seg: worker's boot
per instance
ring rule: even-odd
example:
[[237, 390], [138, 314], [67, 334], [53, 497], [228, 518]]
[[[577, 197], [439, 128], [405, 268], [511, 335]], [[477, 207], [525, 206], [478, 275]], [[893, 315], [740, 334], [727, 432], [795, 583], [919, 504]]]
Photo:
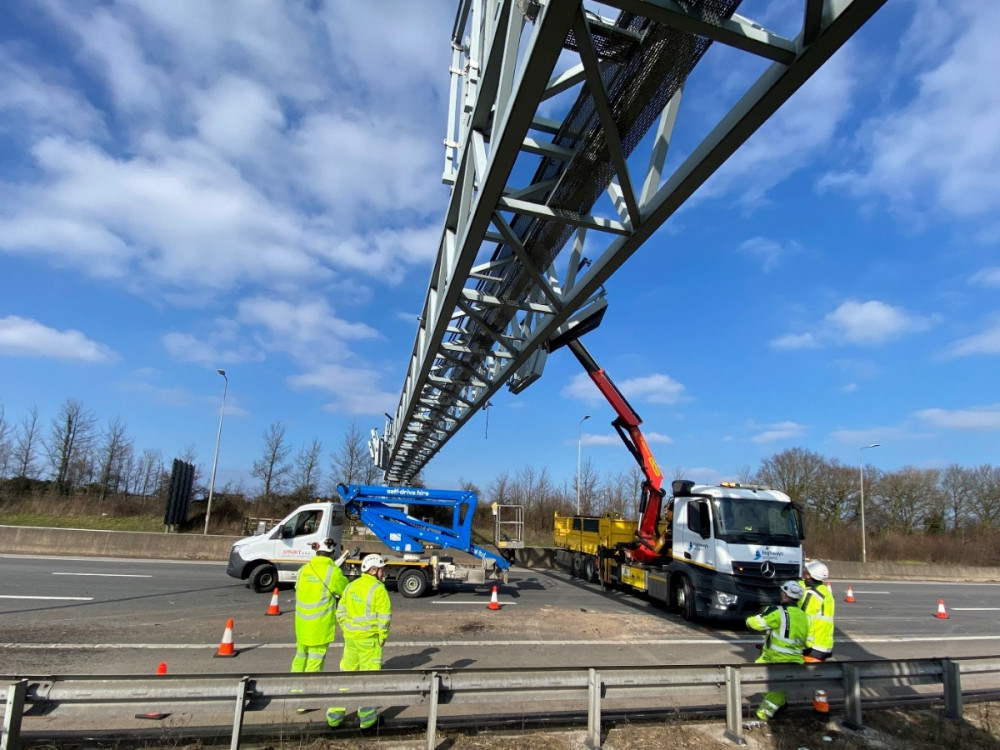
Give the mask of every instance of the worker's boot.
[[343, 722], [346, 715], [346, 708], [342, 707], [331, 707], [327, 709], [326, 718], [328, 726], [332, 728], [338, 728]]

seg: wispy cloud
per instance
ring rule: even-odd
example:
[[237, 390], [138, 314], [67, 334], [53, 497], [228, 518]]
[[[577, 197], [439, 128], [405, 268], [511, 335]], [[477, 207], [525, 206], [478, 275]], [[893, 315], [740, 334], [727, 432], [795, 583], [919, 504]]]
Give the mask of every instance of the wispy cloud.
[[88, 362], [104, 362], [113, 357], [113, 352], [108, 346], [92, 340], [76, 329], [58, 330], [47, 326], [35, 320], [12, 316], [0, 318], [0, 354], [7, 356], [24, 356]]
[[899, 306], [894, 306], [878, 300], [863, 301], [848, 299], [823, 318], [816, 326], [814, 331], [784, 334], [771, 340], [769, 344], [772, 348], [784, 350], [814, 348], [824, 345], [878, 346], [911, 334], [926, 331], [937, 322], [937, 316], [922, 316], [911, 313]]
[[785, 421], [768, 425], [764, 425], [762, 430], [750, 438], [751, 442], [759, 444], [771, 443], [794, 439], [805, 435], [806, 431], [806, 427], [798, 423], [791, 421]]
[[802, 245], [795, 241], [790, 241], [783, 244], [768, 238], [757, 236], [744, 241], [738, 246], [737, 251], [755, 259], [761, 266], [762, 271], [766, 273], [773, 270], [786, 258], [802, 251]]
[[[630, 400], [655, 404], [664, 404], [669, 405], [678, 403], [685, 398], [685, 387], [667, 375], [660, 373], [628, 379], [616, 383], [623, 394]], [[583, 401], [589, 404], [605, 403], [605, 399], [586, 373], [574, 375], [569, 384], [561, 390], [564, 397]]]
[[972, 275], [968, 280], [971, 285], [981, 286], [989, 288], [996, 288], [1000, 289], [1000, 267], [995, 266], [982, 269]]
[[964, 409], [949, 410], [938, 408], [927, 409], [916, 412], [915, 416], [928, 426], [941, 429], [959, 431], [986, 432], [993, 432], [1000, 431], [1000, 404], [993, 404], [984, 406], [975, 406]]
[[1000, 319], [997, 319], [988, 327], [980, 333], [960, 339], [950, 344], [946, 349], [944, 354], [945, 358], [954, 358], [978, 355], [993, 355], [1000, 354]]

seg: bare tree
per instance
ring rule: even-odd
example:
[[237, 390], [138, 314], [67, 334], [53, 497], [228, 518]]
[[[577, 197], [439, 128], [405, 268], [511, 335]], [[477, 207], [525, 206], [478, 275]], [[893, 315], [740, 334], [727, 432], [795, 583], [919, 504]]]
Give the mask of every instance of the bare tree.
[[817, 489], [817, 476], [825, 461], [820, 455], [801, 448], [794, 448], [783, 451], [768, 459], [764, 460], [757, 475], [762, 482], [782, 491], [789, 495], [793, 501], [806, 503], [808, 499]]
[[818, 468], [815, 479], [815, 485], [805, 503], [805, 509], [811, 521], [819, 522], [820, 526], [828, 530], [845, 522], [856, 505], [859, 490], [858, 473], [853, 467], [844, 466], [837, 461], [824, 463]]
[[366, 462], [371, 463], [364, 433], [356, 421], [352, 421], [344, 435], [339, 448], [334, 452], [330, 452], [331, 464], [331, 475], [330, 480], [334, 491], [337, 483], [350, 484], [366, 484]]
[[16, 431], [14, 441], [13, 459], [16, 476], [24, 478], [37, 478], [37, 471], [35, 465], [38, 444], [40, 439], [38, 429], [38, 413], [37, 406], [33, 405], [26, 416], [22, 418]]
[[[935, 506], [939, 504], [938, 499], [942, 494], [939, 488], [939, 471], [935, 469], [918, 469], [914, 467], [905, 467], [899, 471], [881, 474], [873, 482], [874, 493], [872, 507], [874, 511], [874, 525], [876, 529], [890, 530], [906, 534], [911, 534], [925, 527]], [[866, 508], [869, 507], [866, 494]]]
[[162, 452], [146, 449], [140, 456], [137, 469], [136, 492], [144, 498], [158, 493], [164, 472]]
[[0, 403], [0, 480], [7, 479], [13, 452], [13, 444], [10, 434], [10, 427], [6, 419], [4, 407]]
[[109, 421], [102, 434], [100, 445], [98, 450], [99, 454], [100, 475], [98, 480], [100, 487], [99, 501], [103, 501], [109, 491], [116, 492], [121, 482], [123, 465], [126, 458], [132, 451], [132, 443], [127, 436], [127, 427], [119, 416]]
[[286, 476], [290, 470], [289, 465], [285, 463], [291, 448], [285, 446], [285, 428], [279, 420], [268, 427], [263, 436], [265, 443], [264, 452], [261, 458], [254, 461], [250, 475], [262, 481], [262, 496], [267, 502], [282, 489]]
[[1000, 468], [989, 465], [981, 465], [971, 469], [971, 479], [973, 486], [970, 509], [977, 522], [985, 526], [994, 527], [1000, 524]]
[[952, 529], [957, 531], [969, 524], [971, 520], [969, 516], [973, 500], [974, 488], [974, 479], [971, 471], [956, 464], [952, 464], [945, 469], [941, 477], [941, 484], [948, 503], [948, 514], [951, 520]]
[[306, 501], [316, 495], [322, 471], [320, 467], [320, 457], [322, 453], [322, 444], [317, 438], [313, 438], [312, 443], [300, 449], [296, 456], [294, 463], [294, 471], [292, 478], [293, 493], [302, 500]]
[[79, 475], [73, 477], [73, 469], [81, 469], [85, 464], [84, 457], [94, 437], [95, 416], [74, 398], [67, 398], [51, 425], [49, 437], [44, 446], [47, 458], [52, 469], [57, 491], [64, 494], [72, 493], [75, 485], [80, 479]]

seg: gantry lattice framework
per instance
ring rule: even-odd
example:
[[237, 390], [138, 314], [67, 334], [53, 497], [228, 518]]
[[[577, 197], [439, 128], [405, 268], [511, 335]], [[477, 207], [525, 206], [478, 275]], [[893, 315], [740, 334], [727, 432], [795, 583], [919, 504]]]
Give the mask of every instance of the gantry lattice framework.
[[[452, 186], [438, 251], [398, 407], [379, 436], [374, 430], [370, 448], [388, 483], [407, 483], [505, 383], [516, 394], [540, 377], [552, 339], [575, 328], [575, 334], [595, 325], [606, 304], [603, 283], [774, 113], [884, 4], [885, 0], [802, 0], [790, 39], [735, 13], [741, 0], [609, 0], [599, 3], [570, 0], [460, 0], [452, 37], [451, 97], [445, 146], [444, 181]], [[702, 127], [686, 157], [666, 171], [668, 147], [685, 123], [680, 99], [693, 73], [712, 43], [734, 48], [750, 71], [763, 66], [763, 73], [711, 128]]]

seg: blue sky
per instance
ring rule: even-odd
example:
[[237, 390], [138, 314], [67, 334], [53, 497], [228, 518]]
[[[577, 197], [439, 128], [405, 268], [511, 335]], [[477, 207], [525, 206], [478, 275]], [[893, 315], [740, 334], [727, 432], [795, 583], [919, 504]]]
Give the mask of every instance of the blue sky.
[[[454, 2], [389, 2], [376, 14], [364, 3], [242, 2], [176, 1], [11, 0], [0, 7], [0, 310], [0, 406], [13, 426], [35, 405], [46, 429], [68, 396], [79, 400], [103, 422], [120, 415], [138, 450], [160, 449], [167, 461], [193, 445], [206, 477], [214, 448], [225, 368], [229, 381], [217, 485], [246, 477], [269, 426], [280, 420], [294, 450], [319, 438], [327, 451], [338, 447], [349, 424], [378, 429], [398, 402], [446, 206], [448, 191], [441, 183]], [[621, 269], [608, 285], [609, 313], [584, 343], [633, 403], [664, 472], [703, 481], [729, 478], [786, 448], [802, 447], [856, 466], [860, 445], [882, 443], [865, 460], [883, 469], [996, 463], [1000, 441], [1000, 187], [999, 47], [989, 33], [1000, 24], [1000, 5], [969, 0], [892, 0]], [[610, 425], [613, 415], [568, 350], [551, 355], [543, 378], [517, 397], [504, 390], [475, 418], [424, 470], [428, 484], [451, 488], [464, 479], [485, 487], [500, 472], [547, 467], [555, 483], [572, 485], [581, 434], [583, 459], [600, 472], [622, 472], [632, 463]], [[695, 124], [760, 72], [726, 65], [726, 50], [712, 50], [698, 73], [700, 94], [684, 101]], [[785, 32], [781, 18], [801, 12], [801, 2], [746, 2], [740, 11]]]

